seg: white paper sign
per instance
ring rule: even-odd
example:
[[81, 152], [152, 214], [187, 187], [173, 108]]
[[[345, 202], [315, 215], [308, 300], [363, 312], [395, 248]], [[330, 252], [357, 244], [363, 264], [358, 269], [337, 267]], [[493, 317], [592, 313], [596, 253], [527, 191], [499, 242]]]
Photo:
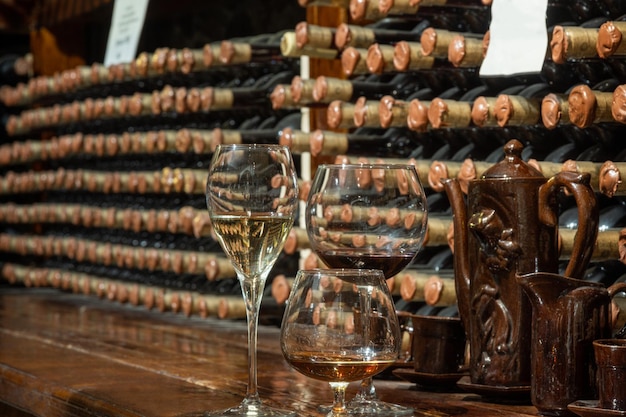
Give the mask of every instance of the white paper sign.
[[104, 65], [107, 66], [118, 63], [129, 62], [135, 59], [137, 51], [137, 47], [144, 23], [147, 7], [149, 0], [115, 0], [113, 11], [112, 20], [108, 38], [104, 61]]
[[541, 71], [548, 46], [548, 36], [546, 22], [547, 0], [494, 0], [491, 7], [490, 40], [486, 56], [479, 71], [481, 76], [505, 76], [526, 73], [537, 73]]

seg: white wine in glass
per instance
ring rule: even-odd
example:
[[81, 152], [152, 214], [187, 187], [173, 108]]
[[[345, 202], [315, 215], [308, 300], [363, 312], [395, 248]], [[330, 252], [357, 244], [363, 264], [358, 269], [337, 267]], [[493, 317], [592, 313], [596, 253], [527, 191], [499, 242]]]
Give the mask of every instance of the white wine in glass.
[[273, 417], [294, 416], [294, 412], [272, 408], [262, 403], [258, 394], [257, 379], [257, 337], [258, 313], [266, 280], [282, 249], [293, 223], [298, 202], [297, 178], [291, 154], [286, 147], [275, 145], [219, 145], [215, 150], [209, 170], [206, 188], [207, 205], [214, 231], [225, 253], [232, 262], [240, 282], [247, 312], [249, 378], [246, 396], [239, 406], [225, 410], [207, 412], [207, 416], [220, 416]]

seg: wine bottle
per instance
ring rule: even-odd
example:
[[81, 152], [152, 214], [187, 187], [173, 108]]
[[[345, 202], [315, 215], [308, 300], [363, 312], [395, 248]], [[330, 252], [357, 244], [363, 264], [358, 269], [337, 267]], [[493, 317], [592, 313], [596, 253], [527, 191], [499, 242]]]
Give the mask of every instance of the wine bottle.
[[411, 130], [417, 132], [425, 132], [429, 128], [428, 111], [428, 107], [431, 105], [429, 100], [412, 99], [408, 104], [407, 127]]
[[348, 47], [361, 48], [367, 48], [374, 43], [387, 44], [393, 44], [401, 40], [408, 41], [419, 41], [426, 22], [419, 22], [415, 27], [410, 30], [401, 30], [374, 28], [364, 26], [352, 25], [345, 23], [341, 23], [335, 31], [334, 44], [338, 49], [342, 50]]
[[409, 106], [408, 102], [401, 100], [396, 100], [393, 96], [385, 95], [380, 99], [379, 110], [378, 112], [379, 116], [379, 123], [382, 128], [397, 127], [403, 127], [407, 126], [407, 119], [409, 111]]
[[[408, 71], [409, 72], [416, 71], [421, 74], [428, 73], [432, 73], [449, 79], [452, 85], [468, 89], [480, 84], [480, 80], [478, 76], [478, 72], [472, 68], [458, 68], [453, 66], [449, 61], [429, 56], [423, 54], [421, 43], [399, 41], [394, 47], [392, 62], [395, 70], [402, 72]], [[439, 82], [435, 80], [432, 82], [428, 82], [429, 86], [433, 87]]]
[[310, 140], [310, 133], [299, 130], [292, 128], [288, 127], [281, 130], [279, 138], [279, 144], [288, 147], [292, 153], [297, 154], [301, 154], [305, 152], [309, 152], [311, 147]]
[[[249, 130], [227, 130], [216, 128], [210, 133], [210, 144], [206, 147], [212, 151], [214, 151], [217, 146], [223, 144], [278, 144], [279, 138], [279, 131], [275, 129]], [[207, 142], [207, 137], [203, 142]]]
[[292, 78], [290, 85], [290, 89], [291, 97], [294, 102], [298, 104], [305, 105], [309, 105], [316, 102], [313, 94], [314, 88], [316, 81], [315, 79], [304, 78], [298, 75], [297, 75]]
[[428, 113], [428, 118], [431, 126], [434, 128], [452, 127], [457, 128], [469, 127], [471, 120], [471, 103], [467, 101], [447, 100], [437, 97], [430, 102]]
[[608, 206], [600, 210], [600, 219], [599, 226], [600, 230], [607, 230], [611, 228], [623, 228], [626, 224], [626, 207], [621, 200], [620, 202]]
[[419, 41], [422, 54], [426, 56], [431, 56], [435, 58], [448, 58], [450, 45], [453, 40], [458, 36], [462, 36], [465, 38], [470, 38], [474, 41], [480, 40], [480, 47], [481, 51], [485, 48], [485, 44], [483, 42], [484, 35], [467, 33], [461, 33], [444, 29], [432, 27], [429, 27], [423, 31]]
[[489, 97], [481, 96], [474, 101], [472, 111], [472, 119], [475, 125], [484, 127], [489, 126], [516, 126], [535, 125], [539, 123], [541, 115], [541, 101], [550, 92], [550, 88], [547, 84], [540, 83], [525, 87], [514, 94], [508, 94], [506, 91], [501, 93], [496, 97]]
[[569, 116], [569, 109], [568, 98], [566, 94], [549, 93], [542, 99], [541, 106], [541, 119], [544, 126], [549, 129], [555, 129], [559, 124], [566, 125], [571, 123]]
[[299, 107], [299, 105], [293, 98], [291, 92], [290, 85], [286, 84], [277, 84], [274, 88], [270, 94], [270, 100], [272, 104], [272, 109], [275, 110], [286, 109], [290, 109]]
[[[585, 22], [597, 17], [605, 17], [614, 18], [623, 14], [624, 10], [620, 0], [604, 0], [600, 1], [586, 0], [580, 0], [573, 2], [565, 0], [551, 0], [548, 4], [548, 15], [555, 14], [550, 12], [551, 9], [567, 10], [567, 18], [562, 20], [573, 20], [576, 22]], [[565, 12], [560, 15], [566, 17]]]
[[[617, 199], [611, 199], [613, 200], [603, 207], [600, 210], [599, 230], [603, 231], [613, 229], [620, 229], [626, 226], [626, 206], [620, 201], [614, 201]], [[578, 214], [575, 207], [571, 207], [562, 211], [559, 217], [559, 227], [571, 229], [576, 229], [578, 226]], [[616, 244], [618, 242], [612, 242], [612, 244]]]
[[332, 129], [339, 129], [357, 127], [354, 123], [354, 112], [355, 104], [346, 102], [339, 100], [333, 100], [328, 106], [326, 112], [328, 126]]
[[354, 102], [361, 96], [374, 99], [379, 98], [390, 89], [388, 84], [368, 82], [361, 82], [354, 80], [345, 80], [337, 78], [322, 76], [318, 76], [315, 81], [312, 93], [314, 101], [327, 103], [336, 100], [340, 100], [350, 102]]
[[[483, 0], [381, 0], [379, 3], [379, 8], [383, 9], [404, 8], [425, 7], [435, 6], [446, 7], [477, 7], [482, 9], [482, 6], [490, 5], [490, 2]], [[417, 12], [420, 9], [416, 9]]]
[[306, 21], [298, 22], [295, 28], [295, 32], [296, 46], [301, 49], [306, 46], [314, 48], [321, 48], [330, 49], [336, 47], [334, 42], [336, 30], [333, 28], [310, 24]]
[[388, 129], [381, 135], [360, 135], [356, 133], [349, 134], [318, 130], [311, 133], [310, 138], [310, 151], [313, 156], [324, 155], [353, 155], [389, 157], [408, 157], [419, 142], [416, 138], [404, 129]]
[[367, 56], [367, 49], [351, 47], [346, 47], [341, 53], [341, 65], [344, 76], [350, 77], [355, 75], [368, 74], [369, 70], [366, 62]]
[[295, 31], [287, 31], [282, 36], [280, 42], [280, 52], [284, 57], [293, 58], [305, 56], [331, 60], [337, 57], [338, 53], [337, 49], [333, 47], [327, 48], [319, 47], [314, 44], [309, 43], [307, 38], [300, 33], [300, 38], [298, 41], [298, 36]]
[[[418, 271], [412, 269], [408, 269], [397, 275], [401, 275], [400, 292], [402, 299], [406, 301], [424, 301], [432, 308], [431, 313], [438, 311], [440, 307], [455, 304], [456, 300], [456, 295], [454, 289], [454, 279], [452, 275], [442, 275], [433, 270]], [[421, 310], [423, 315], [427, 310]]]
[[387, 72], [391, 72], [395, 71], [393, 63], [394, 55], [394, 46], [375, 43], [368, 47], [366, 58], [366, 64], [370, 73], [377, 74], [381, 74]]
[[612, 108], [613, 100], [613, 92], [606, 92], [595, 90], [588, 86], [584, 85], [578, 85], [572, 88], [568, 96], [568, 108], [569, 120], [575, 125], [581, 128], [588, 127], [595, 123], [609, 122], [614, 121]]
[[280, 73], [261, 78], [256, 82], [254, 87], [246, 88], [236, 88], [228, 89], [207, 87], [206, 92], [207, 96], [206, 103], [202, 109], [207, 111], [248, 107], [266, 107], [271, 105], [270, 95], [277, 84], [289, 82], [293, 79], [294, 75], [292, 71], [285, 71]]
[[219, 61], [226, 65], [245, 64], [253, 62], [262, 62], [268, 60], [279, 60], [284, 59], [281, 50], [280, 43], [256, 43], [238, 42], [227, 40], [223, 40], [220, 45]]
[[330, 7], [347, 8], [349, 4], [349, 0], [298, 0], [298, 4], [303, 7], [310, 7], [317, 6]]
[[[381, 127], [385, 128], [390, 127], [406, 127], [416, 131], [421, 129], [416, 126], [411, 126], [412, 122], [416, 122], [415, 118], [411, 116], [411, 106], [424, 106], [428, 107], [429, 102], [419, 100], [431, 100], [435, 95], [431, 88], [421, 88], [411, 94], [407, 97], [402, 99], [397, 99], [391, 95], [383, 96], [380, 100], [379, 111], [378, 111]], [[428, 123], [427, 116], [423, 123]]]
[[453, 66], [461, 68], [476, 68], [480, 67], [484, 58], [486, 51], [482, 38], [477, 38], [466, 35], [459, 34], [452, 38], [448, 46], [448, 50], [447, 59]]
[[356, 102], [354, 107], [353, 118], [354, 125], [357, 127], [380, 127], [380, 117], [379, 115], [380, 101], [376, 100], [369, 100], [365, 97], [359, 97]]
[[578, 82], [582, 82], [588, 85], [594, 85], [608, 78], [621, 77], [625, 70], [621, 60], [606, 59], [600, 58], [598, 42], [606, 43], [609, 47], [611, 43], [605, 35], [600, 41], [598, 25], [606, 22], [606, 18], [597, 18], [580, 26], [572, 26], [558, 25], [554, 27], [550, 45], [552, 61], [562, 66], [574, 75]]
[[366, 99], [377, 99], [390, 92], [395, 96], [404, 97], [414, 92], [419, 86], [420, 80], [411, 74], [396, 74], [389, 80], [379, 77], [368, 77], [362, 81], [357, 79], [347, 80], [323, 76], [317, 77], [314, 84], [312, 94], [314, 99], [319, 102], [324, 102], [328, 103], [334, 100], [340, 100], [350, 102], [356, 102], [359, 97], [363, 97]]
[[33, 76], [33, 58], [32, 54], [21, 55], [15, 54], [4, 54], [0, 59], [0, 84], [8, 86], [14, 86], [21, 82], [22, 83], [27, 82], [29, 78]]
[[605, 20], [595, 18], [594, 23], [583, 26], [571, 26], [557, 25], [553, 27], [550, 43], [551, 57], [553, 61], [559, 64], [563, 64], [568, 60], [572, 60], [597, 57], [596, 47], [598, 36], [598, 31], [597, 27]]
[[587, 281], [596, 282], [601, 283], [608, 287], [609, 286], [616, 282], [616, 280], [626, 274], [626, 264], [625, 264], [619, 260], [611, 260], [607, 261], [599, 262], [587, 269], [584, 278]]
[[477, 22], [473, 22], [473, 19], [466, 19], [468, 24], [475, 23], [477, 26], [474, 31], [479, 32], [484, 31], [488, 25], [489, 15], [488, 11], [489, 7], [485, 6], [479, 1], [454, 1], [454, 7], [445, 7], [451, 5], [452, 2], [420, 2], [412, 0], [350, 0], [350, 15], [354, 22], [368, 21], [369, 20], [376, 21], [390, 15], [411, 16], [419, 15], [421, 17], [437, 16], [443, 14], [450, 14], [459, 13], [458, 10], [461, 9], [461, 14], [472, 12], [473, 17], [480, 16]]

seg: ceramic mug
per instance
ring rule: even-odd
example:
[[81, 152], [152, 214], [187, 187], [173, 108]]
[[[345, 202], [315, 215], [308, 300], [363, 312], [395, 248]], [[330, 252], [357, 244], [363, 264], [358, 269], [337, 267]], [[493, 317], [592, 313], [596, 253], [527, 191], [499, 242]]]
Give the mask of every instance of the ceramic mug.
[[597, 368], [596, 372], [599, 404], [599, 408], [623, 411], [626, 410], [626, 339], [600, 339], [593, 342], [595, 357]]
[[434, 316], [414, 315], [412, 319], [413, 329], [413, 340], [412, 347], [414, 366], [414, 370], [419, 373], [437, 375], [458, 373], [464, 364], [466, 340], [460, 317]]

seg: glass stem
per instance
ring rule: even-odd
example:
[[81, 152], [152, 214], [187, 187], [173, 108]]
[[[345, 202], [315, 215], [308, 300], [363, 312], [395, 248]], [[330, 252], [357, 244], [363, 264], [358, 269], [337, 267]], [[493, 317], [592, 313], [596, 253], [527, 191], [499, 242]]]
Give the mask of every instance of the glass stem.
[[329, 416], [337, 417], [338, 416], [346, 416], [347, 414], [346, 406], [345, 401], [345, 393], [348, 383], [346, 382], [330, 382], [330, 385], [333, 390], [334, 398], [331, 414], [329, 412]]
[[[371, 286], [366, 286], [359, 291], [363, 301], [363, 319], [365, 328], [364, 331], [364, 340], [367, 345], [370, 341], [370, 326], [371, 296], [373, 290]], [[377, 400], [376, 393], [372, 377], [368, 377], [361, 381], [361, 384], [359, 394], [362, 400]]]
[[257, 278], [252, 279], [240, 277], [240, 281], [243, 297], [246, 304], [246, 310], [248, 330], [248, 355], [249, 377], [246, 396], [244, 403], [250, 407], [260, 406], [261, 402], [258, 392], [257, 377], [257, 341], [258, 319], [258, 314], [262, 298], [265, 279]]
[[377, 400], [376, 392], [375, 387], [373, 383], [373, 379], [370, 377], [362, 380], [361, 382], [359, 394], [362, 399], [367, 400]]

